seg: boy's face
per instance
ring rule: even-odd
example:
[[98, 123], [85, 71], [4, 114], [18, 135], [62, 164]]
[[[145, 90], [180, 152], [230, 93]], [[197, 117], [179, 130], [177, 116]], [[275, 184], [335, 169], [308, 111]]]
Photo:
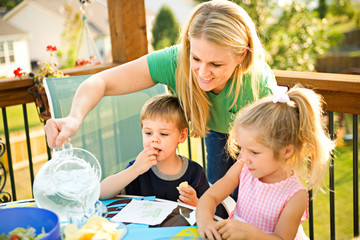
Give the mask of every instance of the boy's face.
[[158, 151], [157, 161], [162, 161], [174, 156], [176, 154], [176, 150], [179, 143], [183, 143], [187, 137], [187, 128], [180, 131], [177, 126], [176, 122], [172, 121], [168, 121], [164, 119], [156, 118], [158, 119], [144, 119], [142, 122], [143, 128], [142, 126], [143, 146], [144, 148], [148, 147], [152, 147]]

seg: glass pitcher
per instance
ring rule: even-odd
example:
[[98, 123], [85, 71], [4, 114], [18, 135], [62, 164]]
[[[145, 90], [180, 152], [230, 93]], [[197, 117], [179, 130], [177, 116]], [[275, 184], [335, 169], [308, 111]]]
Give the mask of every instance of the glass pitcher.
[[94, 209], [99, 198], [100, 192], [101, 167], [95, 156], [88, 151], [80, 148], [74, 148], [67, 144], [61, 149], [54, 149], [53, 155], [52, 159], [44, 164], [40, 169], [35, 178], [33, 188], [33, 192], [35, 200], [38, 206], [55, 212], [59, 217], [62, 222], [78, 218], [80, 222], [85, 216], [94, 214]]

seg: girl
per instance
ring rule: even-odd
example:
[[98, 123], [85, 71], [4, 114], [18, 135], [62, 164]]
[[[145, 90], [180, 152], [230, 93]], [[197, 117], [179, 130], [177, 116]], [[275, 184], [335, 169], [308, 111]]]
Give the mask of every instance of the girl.
[[[230, 168], [226, 175], [213, 185], [199, 200], [197, 210], [197, 220], [200, 236], [215, 239], [308, 239], [302, 229], [301, 225], [307, 218], [308, 190], [313, 189], [317, 191], [322, 183], [334, 145], [322, 127], [321, 116], [322, 116], [321, 99], [314, 91], [296, 86], [288, 91], [286, 87], [277, 87], [273, 90], [274, 96], [268, 96], [242, 109], [237, 116], [229, 136], [228, 147], [230, 154], [237, 157], [238, 161]], [[239, 187], [238, 197], [235, 209], [229, 219], [217, 222], [213, 220], [214, 211], [216, 206], [237, 187]], [[301, 183], [306, 182], [306, 187]]]

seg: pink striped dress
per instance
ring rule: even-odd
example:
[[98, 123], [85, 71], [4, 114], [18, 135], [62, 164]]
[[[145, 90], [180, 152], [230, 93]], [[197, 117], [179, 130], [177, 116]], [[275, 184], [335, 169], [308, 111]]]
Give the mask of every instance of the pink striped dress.
[[[282, 181], [270, 184], [264, 183], [253, 177], [245, 164], [240, 175], [240, 180], [238, 196], [236, 206], [230, 218], [248, 223], [268, 233], [273, 233], [279, 218], [281, 212], [288, 200], [297, 192], [305, 189], [300, 180], [294, 174]], [[298, 232], [297, 231], [296, 240], [305, 239], [309, 239], [304, 232], [301, 225], [308, 217], [308, 210], [307, 208], [302, 217]]]

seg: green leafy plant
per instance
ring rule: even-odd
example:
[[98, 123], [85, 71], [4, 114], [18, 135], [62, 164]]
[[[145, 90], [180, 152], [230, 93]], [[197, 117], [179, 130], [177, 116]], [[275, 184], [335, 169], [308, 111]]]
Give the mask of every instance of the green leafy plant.
[[48, 45], [46, 51], [50, 52], [49, 62], [43, 62], [39, 64], [41, 66], [37, 74], [35, 74], [31, 72], [27, 74], [24, 72], [20, 72], [23, 70], [19, 67], [13, 71], [15, 72], [14, 73], [15, 77], [19, 77], [26, 76], [32, 77], [34, 80], [34, 84], [39, 88], [43, 88], [43, 79], [49, 77], [54, 78], [58, 78], [63, 77], [65, 76], [63, 72], [62, 71], [58, 69], [58, 64], [54, 61], [53, 60], [54, 54], [57, 50], [57, 47], [55, 46]]

